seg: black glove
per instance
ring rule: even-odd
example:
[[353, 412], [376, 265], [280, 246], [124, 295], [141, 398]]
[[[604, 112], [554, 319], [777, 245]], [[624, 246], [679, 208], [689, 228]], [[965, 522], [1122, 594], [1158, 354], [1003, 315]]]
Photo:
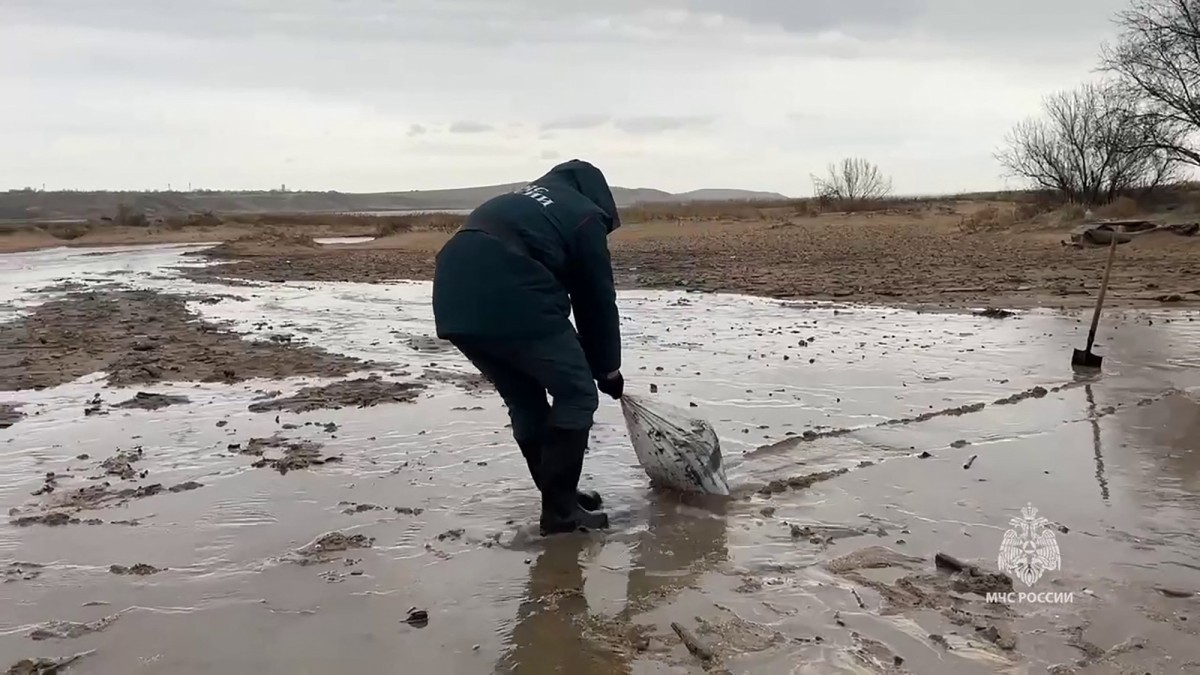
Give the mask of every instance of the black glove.
[[603, 377], [597, 381], [597, 386], [598, 390], [614, 399], [620, 399], [623, 394], [624, 382], [623, 375], [618, 371], [611, 376]]

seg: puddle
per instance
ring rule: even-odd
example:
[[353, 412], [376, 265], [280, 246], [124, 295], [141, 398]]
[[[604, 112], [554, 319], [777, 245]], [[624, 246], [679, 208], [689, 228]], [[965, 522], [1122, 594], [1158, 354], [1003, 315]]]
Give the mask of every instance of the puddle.
[[[344, 668], [346, 653], [365, 669], [389, 671], [403, 653], [407, 670], [468, 673], [565, 671], [588, 673], [700, 672], [704, 661], [684, 644], [683, 633], [729, 672], [989, 672], [1072, 663], [1094, 645], [1094, 657], [1157, 673], [1200, 655], [1192, 639], [1200, 546], [1193, 533], [1200, 491], [1200, 325], [1195, 314], [1140, 313], [1106, 317], [1097, 350], [1106, 356], [1103, 376], [1081, 379], [1069, 369], [1070, 353], [1087, 337], [1085, 318], [1034, 311], [1006, 318], [679, 293], [621, 293], [627, 390], [656, 395], [707, 418], [720, 435], [735, 500], [718, 502], [651, 492], [628, 443], [618, 405], [603, 399], [582, 482], [602, 491], [614, 525], [608, 534], [541, 540], [536, 533], [537, 499], [494, 393], [454, 383], [474, 370], [434, 338], [427, 283], [204, 285], [176, 278], [185, 247], [145, 247], [96, 256], [77, 248], [0, 257], [0, 322], [62, 295], [55, 284], [109, 284], [200, 296], [226, 293], [238, 302], [187, 302], [187, 309], [256, 341], [307, 345], [375, 364], [369, 372], [330, 378], [253, 379], [233, 384], [173, 382], [113, 390], [98, 373], [47, 390], [0, 392], [12, 426], [0, 430], [0, 505], [11, 519], [66, 512], [64, 524], [1, 525], [0, 667], [27, 658], [63, 659], [87, 651], [86, 672], [331, 672]], [[942, 586], [933, 558], [938, 551], [994, 570], [1005, 531], [1028, 503], [1053, 523], [1062, 566], [1046, 573], [1036, 590], [1074, 592], [1071, 605], [1015, 604], [1002, 612]], [[879, 545], [903, 555], [903, 566], [833, 572], [828, 562]], [[27, 635], [40, 626], [92, 626], [118, 615], [105, 629], [34, 642]], [[1157, 645], [1111, 651], [1133, 636]], [[896, 604], [916, 592], [934, 600]]]

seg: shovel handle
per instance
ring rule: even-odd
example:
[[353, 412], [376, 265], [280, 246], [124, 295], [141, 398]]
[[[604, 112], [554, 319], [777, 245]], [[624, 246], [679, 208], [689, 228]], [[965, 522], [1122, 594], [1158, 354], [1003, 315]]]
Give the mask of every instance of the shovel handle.
[[1113, 230], [1112, 235], [1112, 240], [1109, 249], [1109, 253], [1092, 320], [1088, 336], [1086, 349], [1089, 354], [1093, 346], [1101, 311], [1105, 297], [1115, 256], [1116, 248], [1118, 243], [1117, 232]]

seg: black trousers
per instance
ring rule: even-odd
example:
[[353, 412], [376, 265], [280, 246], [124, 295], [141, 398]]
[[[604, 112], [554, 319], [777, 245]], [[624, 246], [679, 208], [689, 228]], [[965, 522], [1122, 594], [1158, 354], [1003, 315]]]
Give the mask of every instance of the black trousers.
[[519, 443], [538, 443], [549, 426], [575, 431], [590, 429], [599, 403], [597, 389], [584, 352], [575, 331], [569, 330], [559, 334], [533, 340], [504, 341], [478, 338], [455, 337], [450, 340], [495, 387], [508, 408], [514, 439]]

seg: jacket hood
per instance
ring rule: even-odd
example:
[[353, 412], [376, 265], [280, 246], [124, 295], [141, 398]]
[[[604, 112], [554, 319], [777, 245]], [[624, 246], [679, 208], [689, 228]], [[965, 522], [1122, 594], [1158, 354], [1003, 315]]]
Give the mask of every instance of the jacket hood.
[[618, 211], [613, 195], [604, 175], [597, 167], [583, 160], [573, 159], [555, 166], [536, 183], [556, 183], [577, 191], [597, 206], [606, 216], [606, 226], [609, 233], [621, 226]]

